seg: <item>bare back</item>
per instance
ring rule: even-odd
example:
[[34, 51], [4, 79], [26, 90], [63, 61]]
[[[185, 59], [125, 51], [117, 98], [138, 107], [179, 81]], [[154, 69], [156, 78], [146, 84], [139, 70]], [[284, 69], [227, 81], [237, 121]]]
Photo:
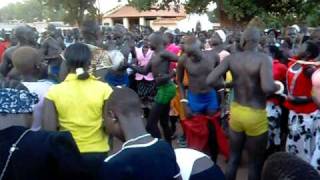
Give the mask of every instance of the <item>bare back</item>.
[[[264, 109], [266, 105], [266, 99], [268, 91], [263, 88], [261, 84], [263, 80], [264, 76], [269, 76], [268, 80], [272, 76], [272, 72], [271, 59], [266, 55], [259, 52], [241, 52], [230, 56], [230, 61], [229, 68], [232, 74], [233, 79], [234, 95], [235, 101], [243, 105], [244, 105], [260, 109]], [[263, 64], [269, 64], [266, 62], [270, 62], [270, 66], [266, 66]], [[261, 73], [268, 70], [269, 74]], [[270, 68], [269, 70], [264, 68]]]

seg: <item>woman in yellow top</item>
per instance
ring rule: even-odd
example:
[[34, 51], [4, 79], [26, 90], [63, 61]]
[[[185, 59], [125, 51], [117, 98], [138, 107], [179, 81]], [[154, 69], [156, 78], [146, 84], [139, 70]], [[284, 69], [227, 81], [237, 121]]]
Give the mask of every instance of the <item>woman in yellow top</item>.
[[90, 65], [92, 55], [90, 50], [86, 44], [76, 43], [67, 48], [64, 55], [68, 72], [66, 79], [61, 83], [52, 87], [49, 91], [46, 97], [45, 102], [43, 127], [48, 130], [70, 131], [74, 138], [86, 164], [90, 173], [95, 174], [99, 167], [99, 166], [107, 156], [107, 152], [109, 151], [108, 136], [104, 127], [104, 116], [105, 112], [104, 107], [109, 97], [112, 92], [112, 88], [107, 84], [99, 81], [88, 73], [88, 69]]

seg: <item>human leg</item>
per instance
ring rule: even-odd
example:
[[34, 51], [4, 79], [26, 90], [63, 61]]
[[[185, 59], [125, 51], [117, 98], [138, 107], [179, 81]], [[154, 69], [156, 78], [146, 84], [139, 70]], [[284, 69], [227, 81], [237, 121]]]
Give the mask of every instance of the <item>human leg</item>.
[[230, 145], [231, 153], [229, 161], [227, 166], [226, 173], [226, 180], [235, 180], [236, 178], [237, 170], [241, 160], [241, 155], [245, 142], [245, 136], [244, 132], [238, 132], [234, 131], [231, 129], [229, 129], [229, 133]]
[[159, 115], [160, 114], [162, 109], [162, 105], [157, 103], [154, 103], [150, 111], [147, 121], [146, 129], [153, 137], [157, 138], [161, 138], [161, 135], [160, 131], [158, 127]]
[[172, 132], [169, 126], [169, 118], [170, 104], [164, 104], [162, 105], [161, 106], [161, 110], [159, 114], [157, 115], [160, 115], [160, 124], [163, 130], [164, 136], [166, 141], [170, 144], [171, 144], [171, 140]]
[[268, 141], [268, 132], [266, 132], [261, 135], [257, 136], [247, 136], [247, 148], [249, 156], [249, 173], [248, 180], [260, 180], [261, 178], [261, 173], [263, 165], [265, 159], [265, 155]]

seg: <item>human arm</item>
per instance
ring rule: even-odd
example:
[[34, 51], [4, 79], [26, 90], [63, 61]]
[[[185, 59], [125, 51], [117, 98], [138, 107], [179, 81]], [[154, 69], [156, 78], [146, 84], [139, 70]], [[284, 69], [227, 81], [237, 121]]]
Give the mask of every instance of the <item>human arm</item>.
[[11, 61], [8, 55], [7, 51], [6, 51], [3, 57], [2, 62], [0, 65], [0, 72], [2, 75], [2, 76], [6, 77], [8, 73], [9, 73], [13, 66]]
[[44, 104], [43, 115], [42, 128], [46, 130], [53, 131], [57, 131], [58, 127], [58, 115], [54, 102], [50, 100], [47, 98], [45, 98]]
[[209, 86], [218, 87], [221, 85], [221, 80], [220, 80], [225, 73], [229, 70], [229, 63], [230, 59], [231, 58], [227, 57], [214, 69], [213, 70], [208, 76], [206, 80], [206, 82]]
[[260, 70], [260, 85], [263, 91], [267, 96], [270, 95], [274, 94], [278, 89], [275, 83], [274, 82], [272, 68], [272, 61], [269, 57], [265, 56], [262, 60]]
[[150, 60], [149, 63], [144, 67], [140, 67], [136, 65], [132, 64], [128, 64], [128, 67], [132, 69], [136, 72], [143, 75], [146, 75], [151, 72], [151, 70], [152, 64]]
[[178, 62], [179, 58], [177, 55], [172, 53], [168, 51], [163, 51], [161, 54], [161, 56], [162, 58], [172, 62]]
[[177, 71], [177, 84], [179, 89], [180, 99], [181, 104], [184, 109], [185, 115], [186, 113], [187, 118], [191, 118], [192, 114], [190, 109], [188, 105], [188, 100], [187, 100], [185, 92], [186, 92], [186, 89], [184, 85], [185, 66], [186, 57], [185, 56], [181, 56], [179, 62], [178, 60]]
[[176, 76], [176, 72], [174, 71], [173, 71], [168, 74], [160, 74], [154, 78], [155, 80], [156, 85], [161, 85], [165, 84], [170, 80]]

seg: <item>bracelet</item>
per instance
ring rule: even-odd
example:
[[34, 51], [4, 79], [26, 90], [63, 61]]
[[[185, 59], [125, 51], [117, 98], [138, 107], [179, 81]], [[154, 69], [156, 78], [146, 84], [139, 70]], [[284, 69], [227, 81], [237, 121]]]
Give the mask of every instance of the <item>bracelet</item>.
[[218, 92], [224, 92], [225, 90], [226, 89], [222, 88], [217, 91]]
[[181, 99], [180, 102], [183, 103], [188, 103], [190, 102], [186, 99]]

